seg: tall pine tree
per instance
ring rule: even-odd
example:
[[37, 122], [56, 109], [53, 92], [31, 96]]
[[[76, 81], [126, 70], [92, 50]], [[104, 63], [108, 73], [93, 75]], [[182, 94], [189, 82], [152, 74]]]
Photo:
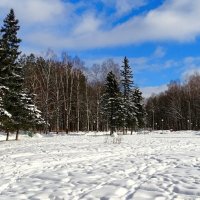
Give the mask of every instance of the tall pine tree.
[[[7, 90], [4, 95], [3, 98], [3, 105], [4, 109], [8, 111], [12, 116], [12, 120], [8, 120], [4, 122], [5, 124], [6, 129], [12, 131], [16, 130], [18, 123], [19, 119], [19, 108], [20, 102], [18, 94], [21, 91], [23, 79], [21, 77], [21, 69], [18, 65], [17, 61], [19, 54], [20, 56], [20, 51], [18, 50], [20, 41], [21, 41], [17, 36], [17, 32], [19, 29], [18, 22], [19, 21], [15, 19], [15, 15], [13, 9], [11, 9], [9, 14], [7, 16], [4, 21], [4, 24], [0, 31], [1, 32], [0, 47], [0, 85], [6, 86]], [[8, 136], [7, 134], [7, 138], [8, 140]]]
[[116, 129], [117, 128], [120, 126], [121, 114], [121, 97], [120, 92], [119, 85], [114, 74], [112, 72], [109, 72], [106, 79], [105, 88], [103, 95], [101, 99], [101, 107], [102, 113], [105, 118], [107, 118], [110, 130], [110, 135], [112, 135]]
[[22, 87], [23, 79], [21, 76], [21, 67], [17, 64], [18, 57], [21, 52], [17, 49], [19, 49], [19, 45], [21, 41], [17, 36], [17, 33], [20, 27], [18, 25], [18, 21], [19, 20], [15, 19], [15, 15], [13, 9], [11, 9], [9, 14], [7, 16], [4, 21], [4, 24], [0, 31], [1, 35], [0, 44], [0, 84], [17, 91], [20, 91]]
[[9, 131], [16, 131], [16, 141], [18, 138], [18, 134], [20, 129], [24, 129], [25, 128], [29, 118], [30, 112], [28, 104], [29, 100], [25, 100], [26, 98], [31, 99], [23, 90], [23, 83], [24, 79], [22, 66], [19, 63], [19, 56], [21, 52], [19, 50], [19, 45], [22, 40], [17, 37], [17, 33], [19, 30], [18, 20], [15, 17], [14, 11], [12, 8], [9, 13], [5, 19], [3, 26], [0, 31], [1, 32], [0, 45], [0, 85], [6, 87], [5, 95], [3, 95], [2, 101], [3, 107], [7, 112], [11, 114], [11, 120], [4, 120], [4, 125], [7, 132], [7, 139], [8, 141]]
[[142, 93], [139, 88], [135, 88], [133, 92], [133, 100], [135, 104], [136, 108], [136, 114], [137, 122], [137, 126], [140, 128], [144, 127], [145, 123], [145, 119], [146, 113], [144, 107]]
[[133, 127], [133, 124], [136, 124], [137, 119], [136, 118], [136, 109], [135, 104], [131, 95], [132, 95], [133, 85], [134, 87], [133, 81], [133, 77], [131, 68], [129, 64], [129, 60], [125, 57], [123, 63], [121, 73], [121, 82], [123, 97], [123, 133], [127, 132], [127, 129]]
[[129, 99], [131, 92], [131, 90], [133, 86], [133, 77], [131, 68], [129, 64], [129, 60], [125, 56], [123, 63], [121, 73], [121, 82], [123, 95], [124, 99]]

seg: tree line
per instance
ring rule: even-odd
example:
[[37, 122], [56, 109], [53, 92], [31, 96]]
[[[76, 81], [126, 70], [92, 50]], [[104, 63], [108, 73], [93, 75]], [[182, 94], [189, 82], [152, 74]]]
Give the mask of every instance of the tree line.
[[[142, 96], [140, 90], [134, 86], [132, 78], [132, 73], [126, 57], [121, 67], [111, 59], [106, 60], [101, 64], [95, 64], [90, 68], [86, 68], [84, 63], [79, 57], [70, 57], [67, 53], [63, 53], [59, 58], [50, 50], [45, 57], [37, 56], [33, 54], [27, 55], [21, 55], [19, 48], [21, 40], [18, 38], [17, 33], [20, 28], [12, 8], [4, 21], [2, 28], [0, 30], [1, 35], [0, 40], [0, 129], [7, 133], [7, 140], [10, 132], [16, 132], [16, 140], [20, 130], [39, 130], [46, 133], [51, 131], [55, 132], [88, 131], [106, 131], [111, 130], [111, 133], [116, 130], [121, 130], [126, 131], [129, 129], [133, 130], [142, 125], [143, 121], [143, 113]], [[112, 118], [110, 119], [109, 102], [112, 97], [107, 92], [109, 86], [108, 81], [110, 73], [117, 86], [117, 96], [115, 100], [120, 99], [119, 107], [119, 112], [113, 112], [118, 110], [112, 108]], [[117, 117], [120, 120], [116, 121]]]
[[124, 134], [129, 130], [133, 131], [139, 128], [186, 130], [194, 129], [199, 131], [200, 127], [200, 118], [199, 114], [200, 108], [200, 75], [197, 73], [189, 77], [185, 84], [178, 81], [172, 81], [165, 92], [152, 96], [145, 100], [145, 107], [140, 89], [135, 86], [131, 69], [128, 59], [125, 56], [121, 67], [111, 59], [106, 60], [101, 64], [95, 64], [89, 68], [86, 67], [84, 62], [78, 57], [72, 57], [64, 52], [58, 57], [50, 49], [45, 56], [37, 56], [33, 54], [27, 55], [22, 55], [19, 49], [21, 40], [17, 35], [20, 27], [12, 8], [6, 17], [0, 30], [0, 129], [7, 133], [7, 141], [9, 137], [9, 133], [16, 132], [16, 140], [20, 130], [28, 130], [46, 132], [58, 132], [101, 131], [110, 131], [111, 135], [115, 131], [123, 131]]
[[147, 126], [153, 129], [163, 129], [170, 130], [168, 129], [177, 130], [200, 130], [200, 114], [199, 116], [200, 108], [200, 74], [197, 73], [190, 76], [184, 83], [180, 83], [180, 81], [173, 81], [168, 85], [168, 89], [164, 92], [157, 95], [152, 96], [148, 99], [146, 103], [147, 121]]
[[103, 91], [105, 75], [112, 69], [115, 73], [117, 77], [119, 72], [119, 66], [111, 59], [104, 61], [101, 65], [95, 64], [90, 69], [86, 68], [84, 62], [77, 57], [71, 57], [64, 53], [63, 53], [60, 59], [54, 56], [47, 59], [35, 56], [32, 54], [28, 56], [23, 56], [20, 60], [20, 65], [23, 66], [25, 76], [24, 87], [29, 89], [32, 93], [36, 94], [34, 100], [35, 103], [41, 111], [45, 122], [44, 130], [46, 133], [51, 132], [64, 132], [95, 131], [104, 131], [109, 128], [102, 118], [100, 110], [100, 99]]
[[[24, 87], [29, 89], [35, 95], [34, 102], [41, 111], [45, 121], [44, 130], [47, 133], [51, 131], [59, 133], [60, 132], [99, 131], [106, 131], [111, 130], [111, 134], [115, 130], [123, 130], [124, 134], [129, 129], [133, 130], [143, 125], [144, 121], [144, 111], [142, 94], [139, 89], [133, 86], [131, 70], [127, 76], [126, 66], [130, 69], [127, 58], [124, 59], [124, 63], [121, 67], [122, 69], [120, 74], [120, 67], [113, 60], [109, 59], [100, 64], [95, 64], [89, 69], [85, 67], [84, 62], [77, 57], [72, 58], [65, 53], [63, 53], [60, 60], [54, 56], [49, 59], [45, 59], [42, 57], [37, 57], [32, 54], [28, 56], [21, 57], [20, 64], [24, 70], [25, 78], [24, 83]], [[112, 90], [112, 85], [104, 81], [106, 76], [108, 81], [110, 74], [112, 74], [113, 81], [116, 83], [118, 90], [116, 96], [107, 93], [107, 89]], [[117, 102], [120, 98], [120, 104], [112, 104], [112, 112], [108, 105], [111, 98]], [[109, 117], [110, 113], [116, 120], [118, 117], [118, 121], [113, 122]], [[124, 75], [124, 80], [122, 79]]]

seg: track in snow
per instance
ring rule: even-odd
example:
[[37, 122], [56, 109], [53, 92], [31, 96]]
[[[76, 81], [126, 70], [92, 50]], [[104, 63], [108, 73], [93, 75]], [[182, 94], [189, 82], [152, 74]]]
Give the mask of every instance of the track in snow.
[[166, 199], [196, 199], [200, 198], [200, 137], [192, 133], [182, 133], [178, 134], [171, 134], [161, 135], [157, 134], [143, 135], [123, 136], [123, 140], [121, 144], [104, 144], [105, 137], [79, 136], [60, 136], [44, 138], [37, 138], [22, 140], [18, 142], [2, 142], [0, 148], [0, 199], [10, 200], [15, 199], [50, 199], [54, 200], [65, 199], [75, 200], [76, 199], [100, 199], [104, 200], [111, 199], [115, 200], [120, 199], [125, 200], [132, 199], [136, 200], [147, 199], [155, 199], [159, 200]]

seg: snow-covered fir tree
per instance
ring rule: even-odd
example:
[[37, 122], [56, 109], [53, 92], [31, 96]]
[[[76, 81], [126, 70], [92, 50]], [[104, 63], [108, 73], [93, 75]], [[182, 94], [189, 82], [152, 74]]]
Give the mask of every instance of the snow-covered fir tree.
[[24, 121], [23, 129], [27, 130], [31, 128], [32, 129], [33, 129], [45, 124], [45, 122], [43, 118], [42, 117], [41, 112], [34, 103], [34, 101], [33, 100], [35, 95], [27, 91], [23, 91], [25, 92], [21, 93], [21, 100], [23, 105], [24, 115], [25, 120]]
[[132, 89], [130, 93], [130, 96], [128, 100], [127, 99], [124, 101], [125, 109], [124, 108], [125, 112], [126, 121], [125, 123], [126, 127], [130, 129], [132, 134], [132, 131], [136, 129], [138, 127], [137, 110], [138, 110], [137, 106], [135, 102], [134, 89]]
[[23, 79], [21, 76], [21, 67], [18, 65], [17, 60], [21, 52], [17, 49], [19, 49], [19, 44], [21, 41], [17, 36], [17, 31], [19, 30], [18, 21], [15, 17], [13, 9], [11, 9], [9, 14], [7, 16], [4, 21], [4, 24], [0, 31], [1, 35], [0, 44], [0, 84], [14, 90], [19, 91], [21, 90]]
[[133, 85], [133, 77], [131, 68], [129, 64], [129, 60], [125, 56], [123, 63], [123, 64], [121, 68], [123, 69], [119, 72], [121, 72], [121, 79], [122, 91], [124, 99], [129, 99], [130, 95]]
[[133, 128], [133, 126], [137, 124], [136, 112], [136, 108], [134, 100], [131, 97], [134, 84], [133, 83], [133, 77], [131, 68], [129, 64], [129, 60], [125, 57], [123, 63], [121, 73], [121, 85], [123, 97], [123, 132], [127, 131], [127, 128]]
[[139, 88], [136, 88], [133, 90], [132, 97], [136, 107], [135, 113], [136, 111], [137, 125], [137, 126], [141, 128], [142, 127], [144, 127], [145, 123], [145, 118], [146, 114], [144, 106], [143, 101], [142, 93]]
[[22, 85], [22, 83], [23, 79], [21, 78], [20, 69], [17, 63], [17, 59], [20, 54], [18, 50], [19, 46], [19, 44], [21, 40], [17, 38], [17, 32], [19, 29], [18, 22], [19, 21], [15, 19], [14, 11], [11, 9], [9, 14], [7, 16], [4, 21], [4, 24], [0, 31], [1, 32], [0, 45], [0, 85], [1, 85], [7, 88], [2, 98], [3, 106], [4, 109], [12, 115], [12, 120], [5, 120], [4, 122], [4, 126], [9, 130], [14, 131], [16, 127], [13, 126], [17, 125], [17, 123], [18, 111], [17, 113], [18, 107], [17, 105], [20, 103], [18, 96], [19, 91], [20, 92]]
[[120, 92], [119, 85], [114, 74], [113, 75], [112, 71], [108, 73], [106, 80], [104, 92], [101, 98], [101, 106], [102, 114], [107, 120], [109, 125], [110, 131], [110, 135], [112, 135], [116, 129], [117, 128], [120, 126], [122, 117], [121, 116], [122, 110], [121, 105], [122, 107], [122, 100]]
[[23, 129], [28, 126], [24, 124], [29, 124], [29, 119], [30, 113], [33, 115], [38, 115], [33, 112], [31, 112], [28, 108], [27, 102], [29, 102], [30, 98], [23, 89], [23, 83], [24, 79], [22, 66], [18, 63], [18, 58], [21, 52], [19, 50], [19, 45], [21, 41], [17, 36], [17, 33], [19, 29], [18, 21], [15, 17], [14, 11], [12, 8], [9, 13], [5, 19], [3, 26], [0, 31], [1, 32], [0, 45], [0, 85], [5, 86], [7, 89], [4, 94], [2, 98], [2, 103], [3, 107], [7, 112], [11, 114], [13, 120], [5, 120], [4, 125], [8, 131], [16, 131], [16, 141], [18, 138], [19, 129]]
[[112, 134], [116, 128], [120, 129], [123, 128], [123, 133], [127, 132], [127, 130], [131, 130], [131, 134], [137, 127], [142, 127], [144, 124], [144, 119], [145, 113], [144, 108], [142, 102], [143, 101], [142, 94], [139, 89], [134, 86], [133, 77], [132, 73], [131, 68], [128, 63], [129, 63], [128, 59], [125, 56], [121, 72], [121, 88], [118, 83], [115, 76], [112, 72], [108, 73], [106, 80], [104, 93], [101, 99], [101, 110], [105, 120], [107, 120]]

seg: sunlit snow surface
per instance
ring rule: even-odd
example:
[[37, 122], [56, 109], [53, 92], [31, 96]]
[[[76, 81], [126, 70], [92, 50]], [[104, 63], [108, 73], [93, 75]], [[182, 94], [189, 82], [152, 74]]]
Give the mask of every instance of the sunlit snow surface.
[[113, 144], [111, 137], [105, 144], [106, 136], [60, 136], [36, 138], [21, 138], [21, 141], [0, 142], [0, 200], [38, 199], [45, 200], [49, 199], [56, 200], [65, 199], [73, 200], [78, 199], [93, 200], [97, 199], [106, 200], [110, 199], [115, 200], [122, 199], [147, 200], [145, 199], [161, 200], [170, 199], [185, 200], [200, 199], [200, 135], [196, 132], [174, 132], [167, 134], [151, 133], [147, 135], [143, 135], [123, 136], [121, 144]]

